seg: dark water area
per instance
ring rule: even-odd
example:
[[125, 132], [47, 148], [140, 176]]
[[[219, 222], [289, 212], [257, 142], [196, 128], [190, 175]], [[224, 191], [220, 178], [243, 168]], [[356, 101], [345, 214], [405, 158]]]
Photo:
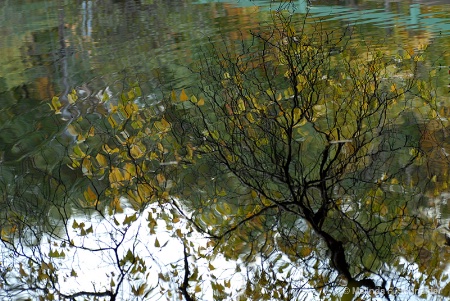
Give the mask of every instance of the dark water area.
[[[117, 95], [133, 82], [139, 82], [143, 95], [142, 101], [148, 105], [155, 104], [163, 94], [192, 85], [192, 72], [187, 68], [204, 59], [204, 51], [210, 42], [233, 41], [250, 38], [249, 30], [263, 27], [270, 12], [278, 9], [279, 2], [264, 1], [150, 0], [47, 1], [31, 0], [8, 0], [0, 3], [0, 120], [0, 151], [1, 177], [3, 182], [11, 181], [14, 173], [24, 170], [23, 160], [31, 157], [34, 165], [43, 166], [49, 163], [42, 158], [52, 158], [55, 165], [65, 153], [51, 142], [63, 134], [66, 122], [74, 115], [55, 116], [48, 105], [55, 95], [65, 101], [74, 88], [83, 100], [84, 110], [103, 110], [98, 104], [99, 95]], [[351, 35], [353, 43], [361, 47], [360, 54], [369, 46], [393, 57], [409, 51], [427, 51], [430, 66], [436, 71], [441, 110], [446, 113], [450, 107], [449, 89], [450, 43], [450, 1], [310, 1], [299, 0], [291, 7], [294, 21], [301, 22], [303, 15], [308, 14], [314, 22], [320, 21], [324, 30], [338, 30]], [[448, 167], [442, 161], [436, 160], [435, 169], [445, 173]]]

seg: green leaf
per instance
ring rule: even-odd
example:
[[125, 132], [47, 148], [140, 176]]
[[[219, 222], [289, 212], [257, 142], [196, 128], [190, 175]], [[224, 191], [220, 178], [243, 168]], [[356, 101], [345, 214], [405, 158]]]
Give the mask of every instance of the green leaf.
[[55, 258], [60, 257], [60, 255], [58, 251], [56, 250], [52, 250], [51, 248], [49, 252], [49, 257], [51, 258]]
[[75, 219], [73, 222], [72, 228], [75, 229], [79, 227], [79, 225]]
[[448, 283], [447, 283], [445, 287], [440, 291], [440, 294], [445, 297], [449, 297], [450, 295], [450, 282]]

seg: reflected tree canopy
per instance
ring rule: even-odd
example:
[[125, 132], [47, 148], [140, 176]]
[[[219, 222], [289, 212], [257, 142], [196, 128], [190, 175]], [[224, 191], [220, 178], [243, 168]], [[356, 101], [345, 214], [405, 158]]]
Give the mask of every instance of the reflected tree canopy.
[[270, 12], [268, 20], [258, 28], [246, 32], [237, 40], [210, 41], [200, 52], [203, 57], [190, 71], [198, 80], [196, 86], [175, 90], [160, 98], [143, 93], [147, 77], [124, 75], [115, 95], [108, 86], [94, 96], [70, 90], [38, 107], [53, 126], [28, 131], [46, 138], [27, 158], [19, 153], [28, 146], [18, 138], [24, 135], [11, 130], [10, 137], [4, 135], [4, 162], [21, 161], [23, 171], [7, 164], [1, 164], [1, 239], [0, 296], [11, 299], [70, 300], [156, 300], [160, 298], [172, 300], [365, 300], [374, 296], [388, 300], [439, 299], [449, 295], [448, 267], [449, 255], [448, 221], [428, 210], [448, 188], [448, 171], [436, 170], [434, 162], [448, 162], [445, 140], [448, 126], [437, 99], [436, 70], [425, 48], [407, 49], [395, 55], [353, 40], [353, 28], [325, 30], [320, 21], [306, 16], [294, 19], [287, 2], [281, 10]]

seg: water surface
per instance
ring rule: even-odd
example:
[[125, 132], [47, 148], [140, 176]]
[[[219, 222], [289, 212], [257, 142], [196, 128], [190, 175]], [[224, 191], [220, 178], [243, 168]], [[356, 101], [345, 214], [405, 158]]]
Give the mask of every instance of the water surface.
[[[263, 27], [270, 13], [278, 9], [279, 2], [241, 0], [237, 1], [177, 0], [103, 0], [99, 1], [20, 0], [0, 2], [0, 31], [3, 37], [0, 44], [0, 147], [3, 175], [12, 170], [19, 173], [24, 170], [23, 159], [32, 158], [32, 164], [40, 165], [34, 154], [52, 143], [53, 139], [64, 132], [66, 121], [81, 112], [66, 112], [64, 121], [49, 110], [48, 102], [57, 94], [64, 101], [73, 88], [81, 95], [84, 101], [82, 111], [100, 110], [96, 96], [105, 92], [106, 87], [112, 95], [119, 93], [133, 82], [139, 82], [148, 105], [157, 102], [161, 95], [176, 89], [191, 87], [193, 76], [189, 69], [205, 57], [205, 50], [210, 42], [234, 42], [251, 37], [250, 31]], [[360, 45], [362, 53], [368, 46], [392, 57], [408, 52], [427, 51], [428, 67], [436, 69], [440, 109], [445, 119], [449, 116], [450, 100], [448, 91], [450, 58], [450, 1], [313, 1], [309, 4], [303, 0], [294, 1], [292, 10], [294, 22], [302, 22], [302, 17], [308, 13], [310, 22], [321, 22], [322, 29], [351, 34], [354, 45]], [[58, 159], [64, 150], [46, 147], [46, 156]], [[447, 164], [436, 159], [434, 170], [446, 173]]]

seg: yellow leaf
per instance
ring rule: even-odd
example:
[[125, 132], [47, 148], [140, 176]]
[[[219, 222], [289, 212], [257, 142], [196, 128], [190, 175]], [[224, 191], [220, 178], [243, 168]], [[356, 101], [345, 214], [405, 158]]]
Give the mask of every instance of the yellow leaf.
[[92, 187], [88, 187], [88, 188], [83, 194], [86, 200], [86, 201], [91, 202], [95, 202], [93, 201], [97, 200], [97, 194], [90, 188]]
[[216, 194], [219, 196], [225, 196], [227, 195], [226, 191], [222, 188], [221, 190], [216, 189]]
[[326, 106], [324, 105], [314, 105], [313, 108], [314, 114], [316, 117], [320, 117], [325, 115], [326, 113]]
[[301, 249], [300, 254], [303, 256], [301, 257], [306, 257], [310, 255], [312, 253], [312, 249], [308, 247], [305, 247]]
[[239, 109], [238, 113], [240, 113], [244, 111], [245, 111], [246, 108], [245, 105], [244, 101], [240, 98], [238, 100], [238, 109]]
[[267, 89], [266, 92], [269, 97], [272, 97], [274, 95], [274, 91], [271, 89]]
[[198, 99], [197, 106], [203, 106], [205, 103], [204, 99], [202, 98], [201, 97], [199, 101]]
[[118, 148], [111, 149], [107, 144], [104, 144], [102, 148], [104, 152], [106, 152], [108, 154], [112, 154], [120, 151], [119, 150]]
[[175, 102], [177, 100], [177, 96], [175, 91], [173, 90], [172, 89], [171, 96], [171, 100]]
[[106, 167], [108, 163], [105, 156], [99, 153], [100, 154], [97, 154], [95, 158], [98, 164], [101, 168], [105, 168]]
[[289, 90], [288, 88], [287, 90], [285, 90], [283, 91], [285, 99], [290, 99], [292, 95]]
[[143, 156], [143, 152], [142, 151], [137, 145], [133, 145], [130, 149], [130, 153], [134, 159], [135, 159], [139, 158]]
[[430, 71], [430, 75], [431, 77], [435, 77], [436, 75], [436, 69], [432, 69], [434, 70]]
[[163, 119], [161, 119], [161, 124], [165, 129], [170, 128], [170, 123], [166, 121], [163, 117]]
[[248, 112], [250, 113], [246, 113], [248, 114], [246, 115], [248, 120], [250, 123], [254, 123], [255, 122], [255, 118], [254, 120], [252, 113]]
[[150, 155], [150, 160], [157, 160], [159, 157], [157, 153], [153, 152], [151, 152]]
[[159, 131], [164, 132], [168, 132], [166, 131], [170, 130], [170, 123], [165, 120], [164, 118], [159, 121], [155, 122], [154, 125]]
[[101, 101], [103, 102], [107, 102], [105, 101], [109, 100], [109, 96], [107, 92], [105, 92], [102, 94]]
[[135, 103], [129, 102], [131, 103], [127, 103], [123, 110], [123, 113], [124, 111], [126, 117], [129, 118], [136, 112], [137, 112], [139, 108], [138, 107]]
[[112, 168], [109, 175], [109, 179], [112, 184], [117, 184], [121, 182], [124, 178], [122, 174], [118, 168]]
[[56, 113], [59, 113], [60, 111], [60, 107], [61, 109], [62, 105], [60, 102], [58, 97], [56, 96], [54, 96], [51, 101], [52, 105], [51, 104], [52, 109], [56, 111]]
[[156, 177], [159, 184], [162, 185], [165, 181], [166, 180], [163, 174], [158, 174], [157, 177]]
[[182, 89], [180, 96], [180, 101], [187, 101], [189, 98], [186, 93], [184, 89]]
[[113, 115], [111, 115], [108, 117], [108, 121], [113, 128], [118, 126], [118, 124], [116, 120], [114, 119]]
[[196, 96], [192, 95], [194, 96], [191, 96], [191, 102], [196, 103], [199, 101], [197, 100]]
[[135, 93], [136, 96], [142, 96], [142, 92], [140, 87], [138, 86], [136, 87], [133, 88], [133, 89]]
[[294, 119], [293, 117], [293, 119], [294, 123], [298, 122], [300, 120], [301, 116], [301, 111], [297, 106], [295, 109], [294, 107], [293, 114]]
[[79, 145], [77, 144], [76, 144], [73, 149], [73, 153], [79, 157], [85, 157], [86, 155], [81, 149]]
[[390, 90], [391, 92], [395, 92], [396, 90], [396, 85], [395, 84], [396, 83], [392, 84]]
[[87, 157], [85, 157], [82, 162], [82, 170], [84, 175], [92, 175], [92, 164], [90, 158], [89, 160], [89, 156]]
[[93, 127], [91, 127], [89, 131], [88, 136], [92, 137], [95, 136], [95, 128]]
[[158, 248], [160, 247], [160, 244], [157, 238], [156, 237], [154, 246]]
[[68, 101], [70, 104], [74, 104], [76, 100], [76, 97], [72, 96], [74, 95], [68, 94], [67, 97]]
[[220, 136], [219, 135], [218, 131], [216, 130], [214, 130], [210, 132], [211, 137], [215, 140], [218, 140]]
[[280, 93], [278, 93], [276, 100], [279, 101], [282, 99], [282, 94]]
[[159, 144], [158, 142], [157, 147], [160, 152], [164, 152], [164, 148], [162, 144], [160, 142]]
[[128, 91], [127, 96], [129, 100], [131, 100], [135, 98], [135, 94], [133, 90], [129, 90], [131, 91]]

